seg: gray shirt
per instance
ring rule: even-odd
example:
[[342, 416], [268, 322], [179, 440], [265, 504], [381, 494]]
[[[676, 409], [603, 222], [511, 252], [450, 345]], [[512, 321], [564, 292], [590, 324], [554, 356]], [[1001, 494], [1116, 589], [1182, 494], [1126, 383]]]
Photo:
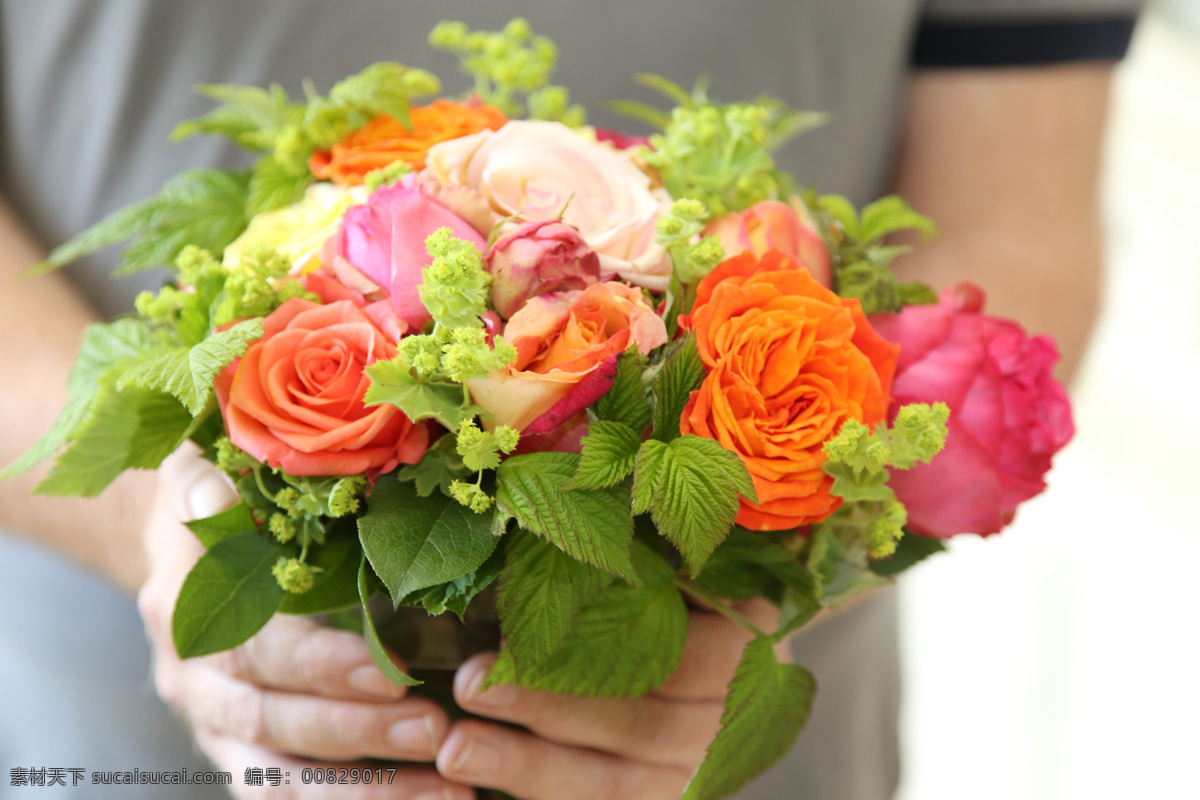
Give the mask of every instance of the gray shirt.
[[[686, 3], [649, 0], [446, 0], [436, 3], [363, 0], [105, 0], [0, 0], [0, 188], [38, 237], [52, 246], [123, 205], [149, 195], [174, 173], [196, 166], [237, 166], [243, 157], [218, 139], [165, 144], [176, 122], [206, 112], [212, 105], [187, 90], [196, 83], [281, 84], [295, 95], [306, 76], [322, 90], [373, 61], [397, 60], [441, 74], [451, 93], [467, 88], [452, 58], [427, 47], [425, 36], [441, 18], [461, 18], [474, 28], [497, 29], [512, 16], [522, 15], [561, 47], [557, 81], [588, 106], [594, 123], [636, 131], [638, 127], [604, 110], [605, 101], [626, 98], [666, 104], [629, 80], [633, 72], [656, 72], [689, 87], [701, 75], [712, 75], [711, 95], [727, 101], [767, 92], [798, 108], [831, 111], [832, 123], [792, 144], [778, 158], [802, 183], [845, 194], [859, 204], [885, 191], [897, 147], [910, 49], [922, 13], [918, 0], [695, 0]], [[166, 749], [160, 732], [166, 711], [143, 691], [148, 665], [130, 602], [101, 586], [88, 586], [83, 606], [57, 607], [58, 592], [31, 607], [42, 620], [43, 641], [5, 618], [36, 588], [76, 579], [53, 561], [0, 538], [0, 564], [18, 565], [0, 587], [7, 614], [0, 614], [0, 768], [76, 759], [59, 765], [122, 769], [189, 766], [188, 753]], [[742, 798], [889, 798], [898, 780], [896, 725], [899, 689], [893, 594], [888, 593], [797, 638], [797, 657], [814, 670], [821, 688], [812, 720], [792, 754]], [[1130, 3], [1104, 0], [988, 0], [937, 0], [933, 23], [983, 23], [998, 17], [1035, 20], [1126, 10]], [[103, 312], [126, 311], [136, 291], [161, 279], [153, 275], [110, 281], [112, 252], [80, 262], [70, 274]], [[100, 608], [112, 630], [111, 652], [126, 656], [101, 676], [45, 644], [89, 632]], [[144, 722], [119, 718], [100, 700], [116, 691], [124, 673], [124, 688]], [[47, 719], [28, 698], [60, 697], [65, 689], [80, 700]], [[65, 748], [52, 733], [68, 723], [83, 732]], [[85, 796], [159, 797], [153, 790], [124, 789]], [[39, 657], [62, 665], [54, 670], [35, 668]], [[143, 731], [152, 731], [157, 751], [148, 749]]]

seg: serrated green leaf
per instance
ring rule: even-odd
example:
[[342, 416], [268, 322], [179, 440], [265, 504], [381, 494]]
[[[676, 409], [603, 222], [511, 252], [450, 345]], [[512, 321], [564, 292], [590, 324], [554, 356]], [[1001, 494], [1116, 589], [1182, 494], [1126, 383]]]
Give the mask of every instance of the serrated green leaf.
[[526, 531], [518, 530], [508, 536], [510, 541], [497, 599], [501, 628], [507, 647], [521, 673], [560, 645], [582, 605], [603, 588], [610, 580], [608, 574], [575, 560], [553, 545]]
[[764, 772], [790, 750], [796, 737], [807, 722], [816, 690], [815, 679], [803, 666], [779, 663], [770, 638], [762, 637], [752, 641], [746, 646], [726, 698], [720, 731], [709, 747], [705, 758], [685, 790], [682, 800], [719, 800], [733, 795], [755, 777]]
[[281, 613], [300, 615], [320, 614], [351, 607], [359, 602], [357, 579], [361, 558], [361, 551], [357, 542], [348, 538], [332, 539], [324, 545], [310, 549], [307, 564], [318, 569], [312, 588], [302, 594], [286, 593], [279, 609]]
[[505, 539], [501, 539], [496, 549], [479, 568], [457, 579], [413, 593], [402, 600], [402, 605], [424, 607], [428, 613], [435, 616], [450, 611], [454, 613], [461, 619], [465, 616], [468, 606], [475, 597], [493, 583], [501, 574], [505, 561]]
[[600, 419], [623, 423], [641, 435], [651, 418], [651, 409], [647, 396], [646, 387], [642, 379], [646, 364], [646, 358], [639, 353], [634, 346], [618, 358], [616, 374], [609, 390], [592, 406], [592, 410]]
[[917, 305], [936, 304], [939, 300], [938, 293], [921, 281], [898, 283], [897, 290], [901, 302], [905, 305]]
[[895, 276], [889, 268], [863, 260], [849, 265], [839, 271], [837, 279], [838, 293], [843, 297], [859, 299], [864, 314], [892, 312], [899, 311], [901, 307]]
[[580, 609], [558, 648], [519, 673], [518, 680], [523, 685], [536, 690], [590, 697], [637, 697], [660, 686], [678, 667], [687, 633], [688, 619], [685, 603], [674, 582], [674, 572], [667, 561], [637, 541], [632, 549], [634, 565], [644, 582], [639, 588], [615, 582], [597, 594]]
[[59, 455], [49, 474], [35, 489], [35, 493], [53, 496], [96, 496], [124, 471], [131, 468], [153, 469], [183, 441], [192, 421], [191, 415], [173, 398], [154, 392], [137, 389], [123, 392], [105, 390], [93, 405], [87, 418], [73, 433], [71, 445]]
[[830, 194], [817, 197], [817, 205], [819, 209], [832, 215], [835, 220], [840, 224], [846, 236], [851, 239], [856, 240], [860, 238], [861, 227], [858, 213], [853, 204], [844, 196]]
[[643, 443], [638, 455], [633, 490], [635, 514], [650, 510], [655, 525], [683, 554], [694, 576], [698, 573], [711, 554], [729, 533], [740, 507], [739, 495], [752, 502], [757, 502], [752, 480], [741, 459], [714, 440], [692, 435], [685, 435], [667, 444], [653, 439]]
[[159, 198], [151, 198], [124, 207], [114, 212], [66, 242], [54, 248], [46, 259], [30, 268], [25, 275], [32, 277], [45, 274], [73, 262], [79, 258], [125, 241], [141, 229], [157, 210]]
[[252, 342], [263, 335], [263, 320], [250, 318], [187, 349], [180, 348], [169, 350], [147, 361], [141, 363], [124, 374], [118, 383], [118, 388], [123, 388], [131, 384], [168, 393], [178, 398], [195, 415], [202, 411], [213, 391], [213, 382], [217, 374], [228, 364], [242, 355]]
[[421, 498], [412, 484], [385, 479], [377, 483], [368, 500], [368, 511], [358, 521], [360, 540], [372, 567], [388, 588], [395, 604], [417, 590], [459, 578], [478, 568], [491, 554], [499, 541], [491, 534], [488, 516], [474, 513], [457, 502], [439, 494]]
[[251, 218], [259, 214], [299, 202], [303, 197], [306, 189], [315, 179], [307, 169], [298, 173], [289, 169], [273, 156], [264, 156], [258, 162], [253, 170], [248, 189], [246, 214]]
[[364, 399], [364, 404], [369, 406], [389, 403], [399, 408], [414, 422], [426, 419], [433, 419], [449, 429], [457, 429], [465, 415], [474, 413], [474, 407], [463, 411], [463, 390], [461, 384], [439, 381], [424, 381], [414, 377], [407, 367], [395, 360], [377, 362], [365, 368], [366, 374], [372, 380]]
[[631, 428], [623, 423], [599, 420], [590, 424], [588, 434], [581, 440], [581, 455], [578, 468], [567, 489], [600, 489], [615, 485], [624, 480], [633, 470], [641, 442], [639, 435]]
[[409, 114], [409, 91], [403, 78], [407, 68], [396, 62], [379, 62], [369, 66], [357, 74], [341, 81], [333, 87], [329, 95], [331, 100], [353, 106], [371, 115], [387, 114], [408, 129], [411, 125]]
[[502, 463], [497, 471], [496, 501], [501, 514], [516, 518], [520, 526], [550, 541], [575, 559], [603, 569], [630, 582], [639, 581], [629, 554], [633, 528], [628, 489], [620, 486], [591, 490], [569, 490], [565, 488], [578, 469], [579, 455], [571, 453], [546, 452], [515, 456]]
[[864, 207], [861, 213], [861, 231], [856, 237], [865, 245], [890, 233], [906, 229], [917, 229], [926, 240], [936, 235], [938, 229], [932, 220], [914, 211], [904, 199], [894, 194], [879, 199]]
[[244, 643], [268, 622], [282, 602], [284, 592], [271, 571], [275, 563], [286, 551], [257, 533], [247, 532], [219, 541], [198, 560], [185, 580], [176, 603], [172, 626], [175, 647], [181, 658], [191, 658], [230, 649]]
[[762, 532], [751, 532], [735, 525], [727, 537], [714, 552], [694, 580], [700, 586], [718, 596], [735, 602], [757, 596], [766, 596], [776, 600], [782, 596], [783, 586], [807, 583], [811, 586], [811, 577], [796, 553], [790, 552]]
[[680, 418], [692, 391], [698, 388], [706, 375], [706, 369], [697, 349], [694, 332], [689, 334], [683, 343], [664, 363], [654, 382], [653, 438], [666, 443], [679, 436], [679, 426]]
[[48, 430], [23, 454], [15, 461], [0, 470], [0, 481], [15, 477], [22, 474], [55, 455], [66, 442], [71, 439], [86, 419], [95, 399], [95, 395], [89, 394], [70, 398]]
[[422, 683], [403, 672], [392, 660], [385, 650], [378, 633], [375, 622], [370, 612], [370, 566], [368, 560], [365, 556], [360, 563], [357, 583], [363, 621], [363, 636], [373, 662], [383, 675], [394, 684], [404, 686], [416, 686]]
[[427, 497], [437, 490], [448, 497], [452, 496], [449, 489], [451, 483], [470, 474], [461, 457], [456, 450], [455, 435], [444, 435], [428, 448], [422, 458], [416, 465], [404, 465], [397, 474], [399, 481], [413, 481], [420, 496]]
[[303, 105], [291, 102], [285, 90], [275, 83], [269, 89], [228, 84], [196, 86], [198, 93], [224, 104], [199, 118], [179, 123], [170, 136], [170, 141], [178, 141], [199, 134], [223, 135], [245, 148], [260, 150], [270, 148], [276, 133], [286, 125], [298, 122], [303, 112]]
[[937, 538], [921, 536], [907, 532], [897, 544], [896, 550], [889, 558], [871, 561], [869, 567], [875, 574], [886, 577], [893, 577], [922, 561], [929, 556], [947, 550], [944, 541]]
[[256, 531], [258, 527], [248, 505], [242, 502], [212, 516], [184, 523], [206, 548], [210, 548], [218, 542], [233, 535], [246, 532]]

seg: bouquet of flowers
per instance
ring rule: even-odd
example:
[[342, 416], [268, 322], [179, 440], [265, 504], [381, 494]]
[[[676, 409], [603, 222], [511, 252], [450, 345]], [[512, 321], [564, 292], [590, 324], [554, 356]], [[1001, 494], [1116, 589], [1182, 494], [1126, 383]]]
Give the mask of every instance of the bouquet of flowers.
[[[380, 671], [399, 684], [417, 684], [386, 655], [371, 598], [440, 615], [494, 603], [504, 644], [489, 681], [586, 696], [637, 697], [664, 683], [682, 658], [690, 599], [725, 615], [753, 633], [728, 692], [721, 729], [684, 796], [713, 799], [731, 794], [782, 756], [805, 723], [815, 693], [813, 675], [776, 657], [776, 646], [823, 609], [890, 580], [955, 534], [998, 532], [1021, 502], [1042, 490], [1051, 457], [1071, 436], [1070, 404], [1052, 374], [1054, 342], [984, 313], [982, 291], [965, 283], [941, 293], [896, 279], [888, 265], [907, 249], [887, 240], [905, 228], [932, 236], [935, 226], [895, 196], [857, 210], [844, 198], [799, 189], [770, 156], [785, 140], [822, 121], [768, 98], [724, 104], [651, 75], [638, 78], [674, 101], [670, 112], [631, 102], [618, 107], [660, 130], [646, 139], [589, 127], [563, 87], [549, 85], [556, 48], [517, 19], [496, 34], [443, 22], [430, 43], [458, 54], [476, 86], [465, 98], [412, 102], [441, 91], [434, 75], [394, 63], [377, 63], [320, 95], [311, 85], [297, 102], [282, 87], [202, 86], [221, 105], [174, 135], [221, 134], [259, 156], [252, 169], [185, 171], [150, 199], [119, 211], [53, 252], [43, 270], [127, 239], [120, 272], [167, 265], [174, 273], [160, 290], [139, 295], [136, 315], [89, 327], [69, 383], [70, 401], [53, 427], [7, 475], [56, 457], [41, 494], [94, 496], [125, 469], [152, 469], [189, 439], [238, 487], [241, 504], [189, 526], [207, 548], [183, 585], [173, 617], [174, 644], [184, 658], [237, 647], [276, 614], [335, 614], [353, 608]], [[779, 606], [778, 627], [763, 631], [733, 605], [758, 596]]]

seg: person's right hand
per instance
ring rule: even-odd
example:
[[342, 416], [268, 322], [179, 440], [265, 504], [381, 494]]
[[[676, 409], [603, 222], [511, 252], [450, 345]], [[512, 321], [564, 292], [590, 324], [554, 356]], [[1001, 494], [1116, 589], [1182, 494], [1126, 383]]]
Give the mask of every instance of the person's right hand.
[[[150, 574], [137, 599], [154, 650], [154, 681], [161, 697], [185, 717], [203, 751], [219, 769], [231, 772], [235, 798], [374, 800], [464, 800], [475, 797], [472, 789], [450, 782], [428, 766], [336, 763], [365, 758], [432, 763], [450, 725], [443, 710], [429, 700], [407, 696], [403, 688], [392, 685], [374, 666], [360, 636], [322, 627], [307, 619], [278, 615], [249, 641], [232, 651], [182, 661], [174, 651], [170, 618], [183, 580], [204, 549], [180, 521], [212, 515], [235, 503], [237, 496], [222, 476], [192, 449], [187, 447], [163, 465], [161, 484], [145, 535]], [[302, 770], [332, 768], [383, 768], [384, 784], [303, 784]], [[285, 776], [279, 787], [246, 787], [245, 772], [249, 767], [279, 768]], [[397, 767], [391, 783], [386, 783], [391, 766]]]

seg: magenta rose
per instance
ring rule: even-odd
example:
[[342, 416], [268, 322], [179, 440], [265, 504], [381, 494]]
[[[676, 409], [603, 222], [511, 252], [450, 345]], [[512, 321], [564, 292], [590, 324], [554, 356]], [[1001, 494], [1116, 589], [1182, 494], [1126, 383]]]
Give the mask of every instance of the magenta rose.
[[[432, 261], [425, 248], [425, 239], [439, 228], [449, 227], [455, 237], [473, 243], [482, 253], [486, 248], [485, 240], [471, 225], [424, 193], [410, 175], [400, 182], [376, 190], [363, 205], [353, 206], [346, 211], [335, 241], [335, 255], [389, 294], [395, 311], [413, 329], [419, 331], [430, 316], [419, 297], [418, 288], [422, 282], [422, 269]], [[336, 264], [333, 269], [344, 269], [345, 264]]]
[[599, 281], [599, 258], [583, 240], [577, 228], [558, 219], [523, 223], [496, 240], [487, 253], [487, 266], [493, 276], [492, 301], [497, 312], [507, 320], [532, 297], [556, 291], [580, 290]]
[[1052, 338], [1042, 335], [1030, 337], [1013, 321], [983, 314], [984, 292], [973, 284], [963, 283], [944, 291], [937, 305], [909, 306], [899, 313], [873, 316], [871, 322], [882, 336], [902, 345], [894, 381], [892, 413], [903, 403], [943, 401], [952, 409], [945, 449], [928, 464], [893, 473], [889, 484], [908, 509], [908, 528], [921, 535], [943, 537], [961, 533], [992, 534], [1012, 521], [1017, 505], [1043, 491], [1052, 456], [1068, 442], [1074, 431], [1070, 404], [1064, 389], [1051, 372], [1060, 355]]

